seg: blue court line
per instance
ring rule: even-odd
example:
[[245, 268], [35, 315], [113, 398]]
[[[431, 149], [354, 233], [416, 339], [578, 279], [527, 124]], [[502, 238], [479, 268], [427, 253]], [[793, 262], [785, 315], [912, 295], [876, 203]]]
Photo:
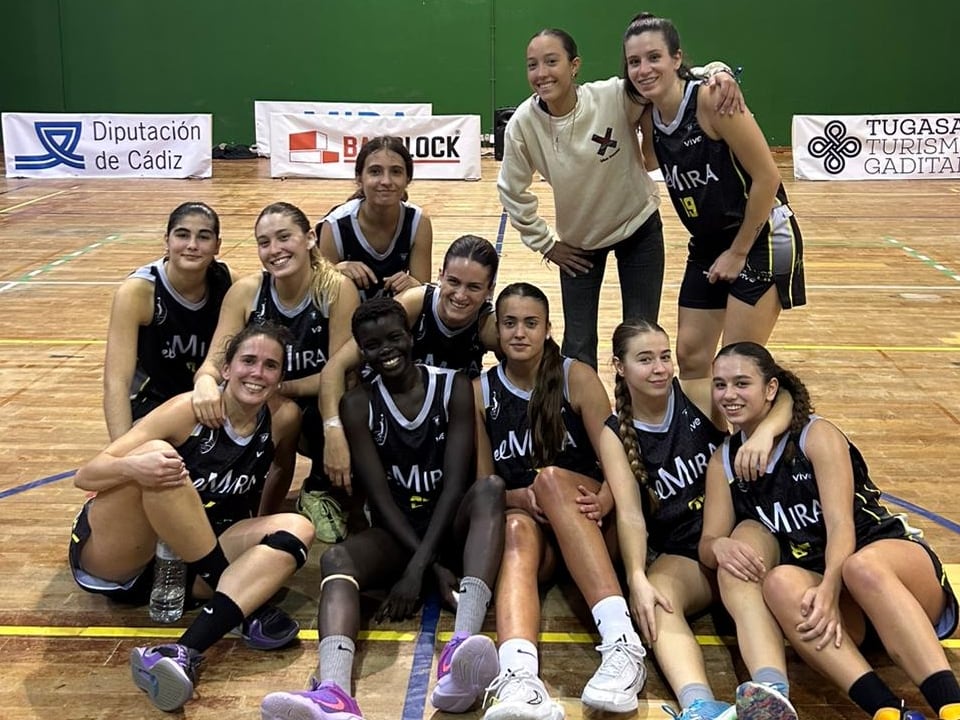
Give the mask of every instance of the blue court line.
[[927, 510], [922, 507], [892, 495], [885, 493], [881, 494], [882, 499], [898, 505], [911, 512], [919, 515], [930, 521], [940, 525], [955, 533], [960, 534], [960, 524]]
[[507, 214], [505, 210], [502, 210], [495, 246], [496, 251], [498, 255], [502, 255], [502, 249], [507, 220]]
[[55, 475], [29, 482], [0, 492], [0, 499], [15, 495], [31, 489], [45, 485], [73, 476], [77, 470], [74, 469]]
[[438, 595], [431, 595], [424, 603], [421, 616], [421, 628], [416, 643], [401, 720], [423, 720], [427, 688], [429, 683], [438, 622], [440, 614], [440, 603]]

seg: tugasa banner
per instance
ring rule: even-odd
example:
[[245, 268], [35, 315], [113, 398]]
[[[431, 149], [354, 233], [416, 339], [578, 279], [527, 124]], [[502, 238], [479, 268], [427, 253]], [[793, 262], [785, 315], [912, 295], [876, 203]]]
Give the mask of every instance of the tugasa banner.
[[419, 117], [432, 115], [432, 103], [382, 103], [279, 101], [254, 101], [256, 151], [258, 155], [269, 157], [271, 152], [270, 115], [274, 113], [286, 114], [321, 115], [352, 117]]
[[809, 115], [794, 116], [792, 123], [792, 143], [795, 178], [807, 180], [858, 180], [953, 179], [960, 178], [960, 114], [885, 114], [864, 116], [846, 115], [839, 116]]
[[104, 178], [206, 178], [212, 175], [212, 115], [199, 115], [2, 113], [2, 122], [6, 173], [7, 177], [53, 178], [79, 177]]
[[366, 141], [381, 134], [401, 137], [415, 162], [414, 177], [418, 179], [479, 179], [481, 174], [480, 151], [480, 116], [381, 117], [377, 118], [363, 117], [308, 116], [273, 113], [271, 117], [271, 153], [270, 164], [272, 177], [305, 177], [354, 179], [357, 154]]

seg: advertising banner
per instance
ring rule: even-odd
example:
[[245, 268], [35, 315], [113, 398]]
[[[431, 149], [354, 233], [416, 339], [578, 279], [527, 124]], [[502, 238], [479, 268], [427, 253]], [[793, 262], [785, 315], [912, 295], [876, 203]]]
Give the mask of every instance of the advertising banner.
[[432, 103], [380, 103], [320, 102], [276, 101], [254, 101], [255, 123], [256, 151], [261, 156], [269, 157], [271, 153], [270, 115], [274, 113], [313, 115], [327, 115], [349, 117], [381, 117], [428, 116], [432, 115]]
[[56, 178], [77, 177], [110, 177], [171, 178], [210, 177], [212, 172], [212, 117], [208, 114], [200, 115], [2, 113], [2, 122], [6, 177]]
[[960, 114], [886, 114], [862, 116], [793, 116], [792, 141], [795, 178], [811, 180], [952, 179], [960, 178]]
[[383, 117], [379, 118], [271, 114], [271, 134], [273, 146], [270, 165], [272, 177], [305, 177], [353, 179], [355, 175], [355, 161], [360, 148], [368, 139], [382, 135], [400, 136], [415, 160], [415, 179], [480, 179], [480, 116]]

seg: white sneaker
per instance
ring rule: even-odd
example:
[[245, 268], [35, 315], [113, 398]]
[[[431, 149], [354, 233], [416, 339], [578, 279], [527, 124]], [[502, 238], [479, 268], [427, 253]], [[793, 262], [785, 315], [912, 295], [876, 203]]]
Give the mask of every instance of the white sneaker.
[[565, 712], [562, 706], [550, 697], [542, 681], [527, 670], [504, 670], [494, 680], [486, 690], [483, 705], [485, 712], [482, 720], [563, 720]]
[[596, 648], [602, 655], [601, 664], [582, 692], [581, 699], [584, 705], [597, 710], [615, 713], [632, 712], [639, 706], [637, 697], [644, 685], [646, 677], [645, 658], [646, 652], [641, 644], [628, 642], [622, 637], [611, 644], [601, 645]]

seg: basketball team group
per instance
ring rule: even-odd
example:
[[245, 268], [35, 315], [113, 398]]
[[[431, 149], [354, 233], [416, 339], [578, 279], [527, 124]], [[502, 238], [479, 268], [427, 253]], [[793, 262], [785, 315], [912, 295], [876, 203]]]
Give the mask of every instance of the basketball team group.
[[[185, 562], [191, 623], [176, 642], [131, 650], [132, 681], [162, 710], [176, 711], [192, 699], [204, 653], [226, 635], [238, 632], [253, 651], [276, 651], [297, 639], [299, 624], [271, 600], [307, 561], [312, 543], [324, 542], [318, 598], [318, 663], [304, 690], [276, 689], [260, 703], [263, 720], [356, 720], [364, 717], [352, 684], [363, 592], [381, 591], [373, 622], [408, 620], [429, 596], [454, 613], [454, 633], [440, 652], [429, 701], [443, 713], [482, 712], [485, 720], [561, 720], [567, 711], [543, 683], [538, 648], [541, 589], [564, 567], [589, 607], [599, 638], [597, 666], [579, 695], [585, 710], [626, 713], [637, 710], [650, 651], [676, 700], [663, 711], [680, 720], [794, 720], [784, 642], [874, 720], [921, 720], [869, 665], [863, 648], [884, 648], [941, 720], [960, 720], [960, 686], [939, 642], [957, 628], [957, 601], [940, 561], [905, 516], [887, 511], [860, 452], [836, 425], [816, 414], [807, 387], [764, 348], [781, 311], [805, 304], [802, 240], [773, 158], [729, 68], [721, 63], [690, 69], [671, 21], [643, 13], [625, 28], [621, 76], [599, 81], [578, 82], [581, 61], [574, 39], [562, 29], [541, 30], [526, 47], [526, 72], [533, 94], [517, 108], [506, 128], [497, 188], [503, 207], [535, 262], [547, 262], [559, 272], [564, 332], [560, 344], [553, 331], [547, 294], [531, 283], [498, 277], [498, 250], [482, 236], [462, 235], [451, 242], [433, 279], [431, 218], [406, 195], [414, 164], [401, 138], [381, 136], [364, 143], [355, 163], [356, 193], [313, 226], [300, 207], [277, 201], [260, 211], [254, 230], [262, 271], [241, 278], [217, 258], [221, 240], [218, 214], [203, 202], [185, 202], [168, 216], [164, 257], [135, 270], [118, 288], [111, 309], [104, 372], [104, 410], [111, 444], [76, 471], [75, 484], [89, 495], [73, 525], [68, 561], [78, 586], [120, 604], [147, 604], [158, 540]], [[731, 697], [716, 697], [690, 618], [720, 606], [730, 615], [748, 677]], [[658, 168], [690, 240], [678, 299], [676, 339], [657, 324], [664, 277], [664, 242], [658, 192], [647, 171]], [[599, 299], [608, 254], [616, 256], [623, 320], [612, 333], [612, 403], [597, 369]], [[556, 225], [545, 222], [531, 187], [537, 173], [552, 186]], [[311, 461], [293, 511], [283, 511], [299, 453]], [[491, 604], [496, 616], [496, 643], [481, 630]]]

